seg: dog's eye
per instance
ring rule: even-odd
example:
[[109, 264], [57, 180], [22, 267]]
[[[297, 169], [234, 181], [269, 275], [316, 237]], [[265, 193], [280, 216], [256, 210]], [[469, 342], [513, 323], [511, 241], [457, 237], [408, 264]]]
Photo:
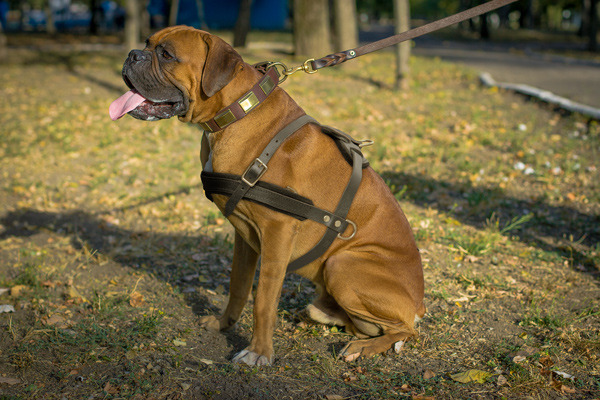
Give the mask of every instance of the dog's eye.
[[170, 60], [174, 58], [168, 51], [163, 49], [162, 53], [162, 57], [167, 60]]

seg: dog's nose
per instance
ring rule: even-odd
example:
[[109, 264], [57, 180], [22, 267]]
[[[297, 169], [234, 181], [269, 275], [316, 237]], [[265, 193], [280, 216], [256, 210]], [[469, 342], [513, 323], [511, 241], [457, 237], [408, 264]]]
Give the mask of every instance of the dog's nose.
[[138, 62], [144, 60], [145, 56], [143, 51], [139, 50], [132, 50], [129, 54], [129, 58], [134, 62]]

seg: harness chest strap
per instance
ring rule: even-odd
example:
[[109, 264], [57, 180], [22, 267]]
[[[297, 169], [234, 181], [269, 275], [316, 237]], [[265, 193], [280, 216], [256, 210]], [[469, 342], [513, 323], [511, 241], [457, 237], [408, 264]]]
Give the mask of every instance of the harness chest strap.
[[[348, 240], [354, 237], [357, 228], [353, 222], [345, 219], [362, 179], [363, 156], [358, 145], [350, 140], [345, 140], [337, 136], [338, 140], [344, 140], [346, 146], [350, 148], [352, 163], [352, 173], [348, 183], [334, 212], [330, 212], [314, 206], [312, 201], [289, 190], [260, 180], [268, 168], [267, 164], [275, 152], [286, 138], [308, 123], [319, 124], [312, 117], [304, 115], [288, 125], [273, 138], [261, 153], [246, 170], [242, 176], [203, 171], [201, 176], [206, 196], [212, 201], [212, 194], [218, 194], [231, 196], [226, 205], [225, 215], [230, 216], [238, 202], [243, 199], [254, 202], [301, 220], [309, 219], [323, 225], [328, 228], [319, 242], [305, 254], [289, 264], [287, 271], [292, 272], [315, 260], [325, 252], [336, 238]], [[347, 237], [342, 236], [350, 224], [354, 231]]]

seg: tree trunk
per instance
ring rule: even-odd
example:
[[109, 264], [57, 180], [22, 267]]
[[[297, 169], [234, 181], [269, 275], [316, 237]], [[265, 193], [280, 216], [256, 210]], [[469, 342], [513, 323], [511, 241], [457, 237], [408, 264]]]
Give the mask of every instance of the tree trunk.
[[6, 45], [6, 41], [7, 43], [6, 37], [4, 33], [2, 22], [0, 20], [0, 59], [6, 59], [7, 54]]
[[179, 9], [179, 0], [171, 0], [168, 25], [170, 26], [174, 26], [177, 24], [177, 20]]
[[145, 38], [150, 36], [151, 32], [151, 23], [150, 19], [151, 19], [148, 9], [149, 0], [137, 0], [141, 3], [137, 4], [142, 7], [140, 11], [140, 30], [141, 38]]
[[251, 11], [252, 0], [240, 0], [239, 12], [234, 29], [234, 34], [233, 47], [245, 47], [248, 33], [250, 29]]
[[597, 37], [598, 31], [599, 20], [598, 19], [598, 0], [592, 0], [590, 5], [589, 38], [588, 49], [591, 51], [597, 51], [598, 49]]
[[139, 0], [126, 0], [125, 5], [125, 11], [126, 15], [125, 24], [125, 44], [128, 50], [130, 50], [138, 47], [140, 35], [141, 19], [139, 3]]
[[89, 33], [92, 35], [97, 35], [99, 32], [100, 19], [100, 15], [101, 9], [98, 0], [90, 0], [90, 7], [91, 15], [89, 29]]
[[581, 14], [582, 18], [580, 28], [578, 32], [578, 36], [583, 37], [587, 37], [589, 32], [591, 12], [590, 13], [591, 3], [592, 0], [581, 0], [581, 5], [582, 9]]
[[52, 10], [50, 6], [49, 1], [47, 1], [44, 10], [46, 18], [46, 31], [49, 35], [53, 35], [56, 34], [56, 27], [54, 21]]
[[294, 0], [293, 7], [293, 22], [294, 50], [296, 56], [308, 56], [321, 57], [331, 53], [329, 22], [329, 17], [328, 0], [313, 0], [309, 1], [303, 0]]
[[335, 34], [334, 42], [335, 44], [335, 51], [343, 51], [355, 48], [358, 46], [358, 30], [357, 23], [356, 0], [333, 0], [333, 11]]
[[[410, 73], [409, 61], [411, 53], [411, 41], [405, 41], [395, 46], [396, 58], [396, 75], [395, 86], [396, 90], [407, 90], [409, 87], [409, 71]], [[396, 34], [397, 34], [410, 30], [410, 9], [409, 0], [394, 0], [394, 8], [395, 30]]]
[[197, 12], [199, 20], [200, 25], [200, 29], [207, 31], [208, 30], [208, 26], [206, 22], [204, 17], [203, 0], [196, 0]]
[[480, 32], [481, 38], [486, 39], [484, 40], [489, 40], [491, 36], [490, 33], [488, 19], [488, 15], [487, 13], [480, 16]]

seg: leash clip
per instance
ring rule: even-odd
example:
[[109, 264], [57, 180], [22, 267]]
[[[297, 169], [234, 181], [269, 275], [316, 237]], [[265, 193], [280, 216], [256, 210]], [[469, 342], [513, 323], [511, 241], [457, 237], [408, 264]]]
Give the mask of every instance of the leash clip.
[[[313, 74], [319, 71], [314, 69], [313, 70], [311, 63], [315, 59], [307, 59], [302, 65], [292, 68], [288, 68], [284, 63], [280, 62], [272, 62], [266, 63], [267, 66], [276, 68], [278, 73], [280, 77], [279, 84], [283, 83], [287, 78], [289, 76], [299, 71], [303, 71], [308, 74]], [[261, 66], [265, 64], [265, 63], [261, 63]]]
[[284, 74], [287, 76], [294, 74], [294, 73], [299, 71], [303, 71], [308, 74], [313, 74], [318, 72], [318, 70], [313, 69], [311, 64], [310, 63], [315, 60], [313, 59], [308, 59], [301, 65], [293, 68], [287, 69], [287, 67], [285, 72], [284, 70]]

